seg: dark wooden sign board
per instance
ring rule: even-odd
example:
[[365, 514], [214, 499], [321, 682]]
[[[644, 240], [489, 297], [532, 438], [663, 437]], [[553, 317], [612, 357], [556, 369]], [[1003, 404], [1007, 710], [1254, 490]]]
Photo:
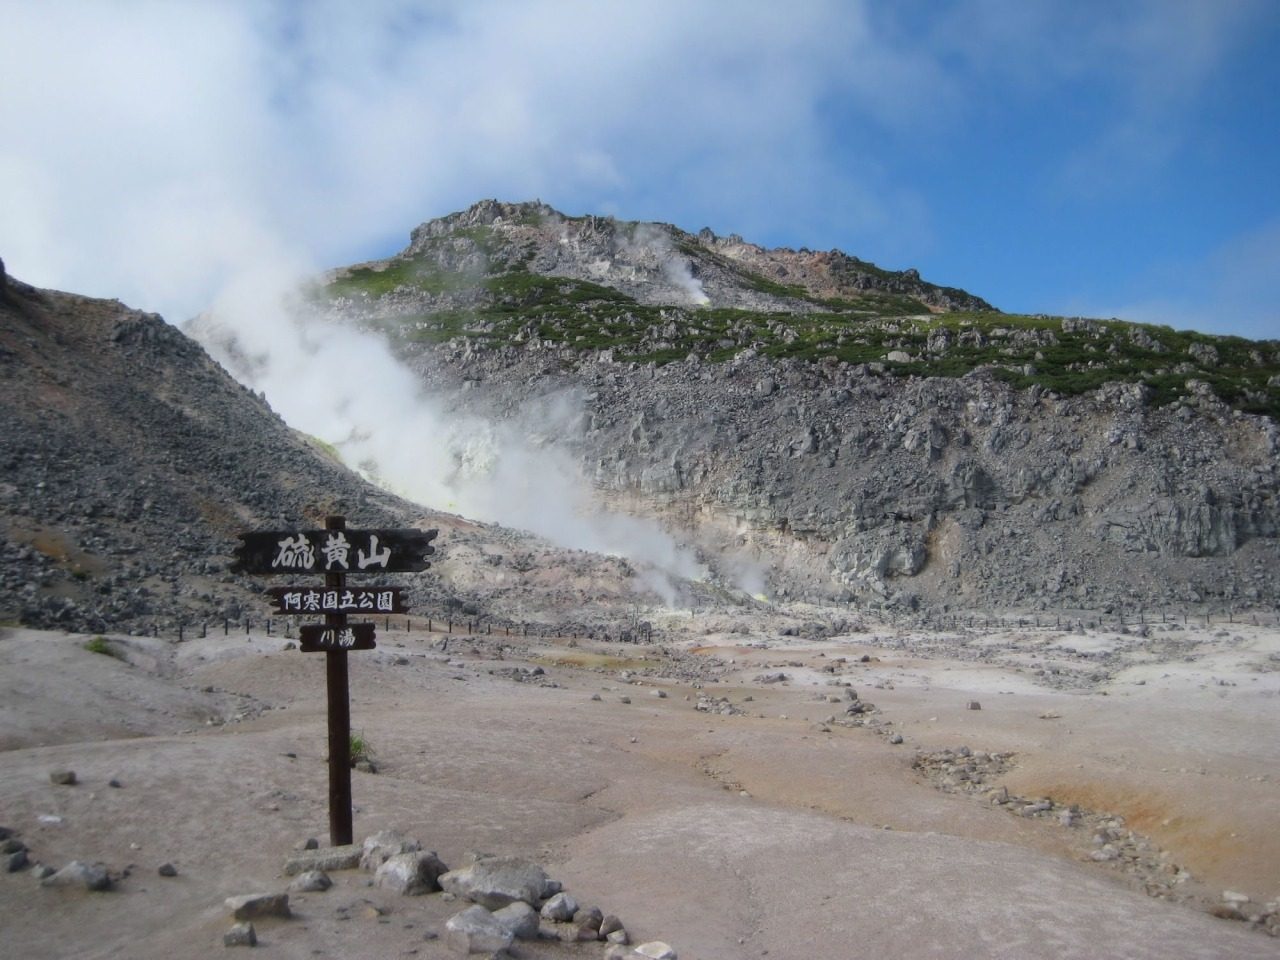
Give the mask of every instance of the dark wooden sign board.
[[356, 623], [340, 628], [336, 628], [318, 624], [301, 625], [299, 649], [303, 652], [317, 652], [363, 650], [376, 649], [374, 623]]
[[402, 587], [369, 587], [317, 588], [298, 586], [269, 588], [266, 593], [274, 599], [276, 612], [295, 615], [323, 614], [396, 614], [408, 612], [408, 607], [404, 601]]
[[231, 572], [259, 575], [311, 573], [365, 573], [420, 572], [431, 567], [426, 557], [436, 552], [430, 542], [439, 534], [437, 530], [409, 529], [264, 531], [239, 534], [242, 544], [237, 547]]
[[409, 529], [347, 530], [343, 516], [327, 517], [325, 530], [258, 531], [241, 534], [231, 572], [256, 575], [312, 573], [325, 574], [324, 588], [284, 587], [269, 590], [278, 612], [297, 615], [324, 614], [325, 623], [300, 626], [301, 650], [326, 653], [326, 686], [328, 710], [329, 807], [331, 844], [350, 845], [353, 836], [350, 755], [350, 707], [347, 651], [375, 648], [373, 623], [347, 624], [347, 614], [384, 614], [409, 612], [400, 587], [346, 587], [346, 575], [421, 571], [430, 568], [426, 557], [436, 552], [431, 543], [439, 531]]

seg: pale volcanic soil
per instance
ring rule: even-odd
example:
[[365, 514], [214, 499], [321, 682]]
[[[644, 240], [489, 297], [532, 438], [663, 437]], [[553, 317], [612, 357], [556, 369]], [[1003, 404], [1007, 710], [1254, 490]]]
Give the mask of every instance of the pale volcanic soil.
[[[1250, 897], [1241, 914], [1261, 914], [1280, 893], [1280, 629], [1250, 624], [1153, 626], [1148, 635], [1043, 628], [928, 634], [886, 627], [816, 640], [728, 629], [687, 614], [663, 646], [468, 636], [380, 631], [378, 650], [351, 653], [352, 725], [371, 745], [379, 772], [353, 774], [356, 840], [389, 827], [419, 839], [452, 867], [470, 850], [531, 857], [580, 901], [621, 917], [636, 943], [661, 938], [688, 960], [848, 958], [1232, 958], [1280, 956], [1280, 942], [1258, 926], [1209, 914], [1227, 889]], [[123, 660], [83, 650], [84, 636], [10, 629], [0, 632], [0, 824], [14, 830], [37, 862], [102, 861], [117, 880], [102, 894], [40, 887], [28, 869], [0, 875], [4, 954], [31, 957], [223, 957], [228, 895], [285, 890], [284, 860], [303, 838], [328, 839], [324, 657], [284, 649], [283, 637], [237, 634], [185, 640], [109, 637]], [[258, 921], [259, 950], [279, 958], [448, 957], [443, 921], [466, 905], [440, 896], [398, 897], [357, 871], [334, 871], [331, 891], [292, 895], [293, 919]], [[1125, 861], [1093, 862], [1093, 813], [1125, 817], [1124, 829], [1144, 836], [1170, 884], [1170, 900], [1149, 896]], [[1013, 756], [983, 790], [947, 792], [913, 760], [958, 748]], [[514, 957], [602, 957], [604, 944], [516, 943]], [[1085, 823], [1018, 815], [1020, 799], [1079, 804]], [[847, 718], [845, 684], [875, 711]], [[74, 769], [78, 785], [51, 784], [54, 769]], [[541, 666], [546, 674], [515, 681], [509, 668]], [[997, 805], [986, 791], [1004, 786], [1015, 801]]]

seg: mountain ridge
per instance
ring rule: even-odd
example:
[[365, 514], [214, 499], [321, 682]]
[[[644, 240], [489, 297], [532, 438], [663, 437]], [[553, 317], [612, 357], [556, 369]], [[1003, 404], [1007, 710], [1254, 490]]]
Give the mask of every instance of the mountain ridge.
[[1141, 605], [1269, 602], [1280, 595], [1272, 570], [1280, 559], [1276, 411], [1280, 409], [1280, 345], [1114, 321], [1008, 315], [955, 300], [931, 306], [902, 288], [918, 277], [861, 271], [856, 299], [816, 297], [825, 273], [791, 286], [724, 265], [727, 254], [699, 257], [697, 244], [756, 251], [743, 241], [600, 218], [565, 218], [544, 205], [486, 202], [416, 227], [404, 252], [386, 261], [332, 271], [313, 295], [325, 317], [378, 333], [456, 412], [519, 424], [558, 396], [574, 411], [551, 429], [544, 419], [527, 427], [573, 456], [601, 494], [630, 512], [656, 517], [715, 556], [738, 550], [768, 573], [769, 595], [910, 609], [965, 607], [1130, 609]]

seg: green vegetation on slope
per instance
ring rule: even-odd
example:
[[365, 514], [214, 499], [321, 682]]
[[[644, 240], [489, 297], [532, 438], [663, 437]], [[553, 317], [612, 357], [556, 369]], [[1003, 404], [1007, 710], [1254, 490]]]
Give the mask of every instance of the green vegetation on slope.
[[[1132, 323], [981, 312], [925, 314], [917, 300], [901, 295], [872, 291], [855, 299], [819, 300], [803, 291], [738, 269], [745, 285], [821, 307], [817, 313], [774, 313], [728, 308], [688, 308], [645, 305], [609, 287], [570, 278], [536, 275], [524, 269], [527, 256], [506, 249], [503, 271], [472, 278], [437, 266], [442, 247], [429, 250], [434, 258], [392, 260], [384, 269], [352, 268], [325, 287], [323, 296], [374, 301], [396, 291], [427, 296], [460, 295], [438, 309], [406, 315], [385, 314], [367, 323], [403, 348], [467, 337], [477, 348], [520, 345], [534, 338], [585, 353], [611, 349], [618, 360], [664, 364], [696, 354], [711, 362], [721, 362], [750, 347], [765, 356], [814, 362], [828, 358], [853, 364], [873, 364], [886, 375], [960, 377], [980, 368], [1018, 387], [1038, 386], [1061, 394], [1080, 394], [1108, 382], [1145, 383], [1155, 404], [1173, 402], [1204, 384], [1234, 408], [1280, 419], [1280, 345]], [[461, 248], [496, 254], [486, 228], [471, 228]]]

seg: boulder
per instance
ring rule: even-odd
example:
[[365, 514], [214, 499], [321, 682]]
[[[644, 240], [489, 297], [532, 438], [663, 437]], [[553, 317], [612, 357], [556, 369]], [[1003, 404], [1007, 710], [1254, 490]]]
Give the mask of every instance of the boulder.
[[440, 890], [439, 877], [448, 869], [433, 851], [412, 851], [398, 854], [390, 858], [377, 868], [375, 875], [375, 885], [406, 895], [419, 895]]
[[407, 838], [395, 831], [379, 831], [363, 841], [360, 867], [365, 870], [375, 871], [394, 856], [421, 850], [421, 845], [418, 841]]
[[480, 858], [467, 867], [445, 873], [439, 879], [440, 886], [446, 891], [469, 900], [491, 910], [499, 909], [517, 900], [536, 905], [541, 901], [547, 888], [548, 878], [540, 866], [524, 859], [513, 857], [495, 856]]

